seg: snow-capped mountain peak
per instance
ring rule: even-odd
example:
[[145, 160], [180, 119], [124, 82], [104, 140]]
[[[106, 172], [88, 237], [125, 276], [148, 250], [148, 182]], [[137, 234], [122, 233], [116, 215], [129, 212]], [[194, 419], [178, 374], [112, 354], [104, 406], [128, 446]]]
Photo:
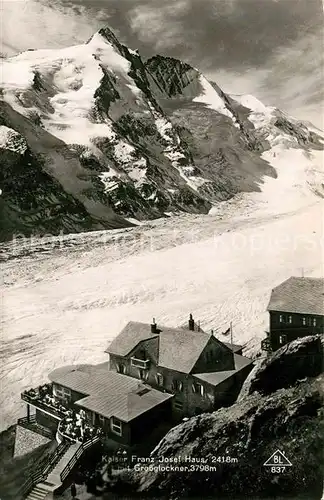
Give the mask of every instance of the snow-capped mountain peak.
[[[317, 135], [302, 124], [294, 122], [274, 108], [268, 108], [251, 96], [228, 96], [215, 84], [209, 81], [198, 70], [179, 60], [158, 56], [143, 62], [139, 53], [122, 45], [109, 28], [103, 28], [93, 35], [86, 43], [62, 49], [28, 51], [4, 60], [1, 74], [2, 106], [0, 124], [19, 133], [27, 143], [25, 154], [31, 155], [37, 166], [41, 158], [42, 169], [58, 183], [61, 189], [82, 204], [87, 214], [103, 227], [120, 226], [129, 218], [138, 219], [157, 217], [165, 213], [183, 211], [207, 213], [216, 202], [229, 198], [240, 191], [258, 191], [265, 175], [276, 176], [276, 171], [261, 154], [271, 148], [274, 140], [284, 141], [287, 146], [322, 147]], [[16, 189], [7, 176], [3, 191], [8, 196]], [[35, 206], [44, 202], [36, 195]]]

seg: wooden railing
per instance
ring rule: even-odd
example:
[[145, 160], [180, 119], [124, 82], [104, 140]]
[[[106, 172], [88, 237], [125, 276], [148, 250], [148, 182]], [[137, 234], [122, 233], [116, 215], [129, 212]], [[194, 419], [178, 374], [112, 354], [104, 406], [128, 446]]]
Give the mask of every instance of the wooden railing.
[[23, 484], [20, 490], [20, 495], [25, 498], [39, 482], [45, 481], [50, 472], [51, 472], [67, 449], [69, 448], [70, 444], [65, 442], [63, 442], [55, 448], [54, 452], [40, 460], [40, 461], [36, 469], [30, 476], [27, 481]]
[[60, 429], [63, 420], [61, 420], [58, 425], [56, 436], [56, 440], [58, 437], [60, 441], [63, 441], [64, 439], [72, 443], [74, 443], [78, 441], [79, 440], [75, 439], [61, 431], [61, 427]]
[[100, 441], [100, 436], [96, 436], [91, 439], [81, 444], [72, 457], [68, 463], [62, 471], [60, 475], [61, 482], [63, 483], [75, 466], [85, 451], [96, 443]]
[[54, 417], [58, 419], [62, 419], [65, 415], [64, 410], [61, 410], [45, 403], [40, 399], [32, 397], [26, 393], [22, 393], [21, 395], [21, 399], [37, 408], [41, 409], [50, 414]]
[[148, 369], [150, 361], [148, 360], [143, 360], [133, 357], [131, 357], [131, 366], [132, 366], [143, 369]]
[[30, 415], [28, 419], [28, 417], [19, 418], [17, 422], [18, 425], [32, 431], [37, 433], [47, 438], [52, 439], [53, 437], [53, 432], [46, 428], [40, 425], [36, 420], [36, 415]]

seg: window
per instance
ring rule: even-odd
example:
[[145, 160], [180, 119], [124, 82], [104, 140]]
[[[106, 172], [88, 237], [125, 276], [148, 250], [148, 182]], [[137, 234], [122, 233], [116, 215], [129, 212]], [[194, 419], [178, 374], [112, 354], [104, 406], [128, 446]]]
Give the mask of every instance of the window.
[[315, 327], [317, 323], [316, 318], [313, 318], [313, 326]]
[[182, 381], [174, 379], [172, 382], [172, 390], [180, 392], [182, 392], [183, 388], [183, 384]]
[[289, 316], [289, 323], [292, 324], [292, 316]]
[[139, 378], [142, 380], [147, 380], [149, 376], [149, 372], [145, 370], [141, 369], [138, 370]]
[[56, 396], [60, 398], [63, 398], [63, 388], [59, 386], [54, 386], [54, 396]]
[[204, 396], [205, 392], [204, 387], [202, 384], [198, 383], [193, 383], [192, 386], [192, 390], [194, 393], [198, 393], [202, 396]]
[[307, 325], [306, 324], [306, 318], [304, 317], [303, 316], [302, 321], [303, 326]]
[[279, 321], [280, 323], [284, 322], [283, 317], [283, 315], [280, 315], [279, 317]]
[[54, 391], [54, 395], [62, 399], [70, 399], [71, 397], [71, 390], [67, 388], [59, 386], [55, 386]]
[[279, 343], [282, 345], [286, 343], [287, 343], [287, 335], [282, 334], [282, 335], [279, 336]]
[[101, 415], [98, 415], [100, 424], [102, 426], [104, 426], [105, 422], [105, 417]]
[[164, 380], [164, 378], [162, 374], [161, 373], [157, 373], [155, 377], [156, 382], [159, 386], [163, 386]]
[[125, 374], [126, 372], [126, 366], [122, 364], [117, 364], [117, 371], [118, 373]]
[[114, 417], [112, 417], [111, 420], [111, 431], [116, 434], [120, 436], [122, 435], [122, 422], [117, 419]]
[[175, 401], [174, 404], [175, 409], [179, 410], [183, 410], [183, 403], [179, 401]]

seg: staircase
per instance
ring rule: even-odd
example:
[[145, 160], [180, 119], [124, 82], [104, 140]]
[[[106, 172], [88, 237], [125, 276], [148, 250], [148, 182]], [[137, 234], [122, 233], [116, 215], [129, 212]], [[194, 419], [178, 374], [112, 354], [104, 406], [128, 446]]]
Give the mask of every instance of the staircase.
[[53, 498], [53, 492], [62, 485], [60, 475], [73, 456], [77, 453], [78, 449], [82, 446], [79, 442], [66, 447], [62, 455], [57, 456], [58, 460], [57, 463], [53, 462], [43, 471], [42, 478], [44, 482], [40, 482], [34, 486], [32, 490], [26, 498], [26, 500], [49, 500]]
[[69, 448], [69, 444], [64, 442], [57, 446], [53, 453], [41, 460], [37, 468], [22, 486], [21, 495], [27, 500], [41, 500], [45, 499], [48, 500], [52, 498], [53, 491], [57, 488], [56, 484], [47, 481], [47, 477], [65, 455]]
[[58, 487], [62, 485], [61, 476], [62, 472], [71, 461], [71, 460], [75, 455], [78, 456], [79, 452], [82, 448], [82, 443], [75, 443], [70, 446], [49, 475], [46, 480], [48, 482], [54, 484]]
[[85, 451], [96, 443], [101, 439], [97, 436], [84, 443], [77, 442], [72, 444], [65, 441], [59, 444], [53, 455], [40, 465], [39, 469], [28, 482], [25, 490], [28, 494], [25, 500], [50, 500], [54, 498], [54, 491], [62, 487], [65, 480], [74, 468]]
[[53, 498], [53, 487], [48, 486], [43, 483], [40, 483], [34, 487], [27, 497], [26, 500], [49, 500]]

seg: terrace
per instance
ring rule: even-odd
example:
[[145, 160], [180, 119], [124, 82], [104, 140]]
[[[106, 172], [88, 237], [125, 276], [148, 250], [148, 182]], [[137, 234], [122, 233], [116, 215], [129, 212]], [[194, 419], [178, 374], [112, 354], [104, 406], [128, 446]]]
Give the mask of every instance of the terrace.
[[103, 433], [102, 429], [99, 427], [95, 427], [88, 422], [85, 416], [85, 412], [82, 410], [78, 413], [70, 410], [66, 416], [60, 421], [57, 432], [59, 439], [66, 439], [73, 442], [79, 442], [84, 443], [93, 440], [96, 436], [100, 437]]
[[63, 418], [66, 414], [68, 410], [62, 403], [61, 400], [53, 396], [53, 391], [52, 384], [45, 384], [35, 389], [33, 388], [24, 391], [21, 395], [21, 399], [30, 405], [36, 408], [41, 410], [59, 420]]
[[41, 386], [24, 391], [21, 395], [21, 399], [28, 404], [27, 409], [28, 414], [26, 418], [20, 419], [22, 425], [31, 429], [44, 435], [39, 429], [43, 430], [45, 428], [37, 424], [35, 415], [31, 415], [28, 406], [30, 405], [42, 411], [58, 420], [57, 434], [57, 438], [61, 443], [64, 439], [68, 441], [84, 443], [92, 440], [97, 437], [101, 436], [103, 432], [101, 428], [93, 426], [86, 417], [84, 410], [76, 411], [64, 405], [64, 401], [54, 396], [52, 384], [46, 384]]

